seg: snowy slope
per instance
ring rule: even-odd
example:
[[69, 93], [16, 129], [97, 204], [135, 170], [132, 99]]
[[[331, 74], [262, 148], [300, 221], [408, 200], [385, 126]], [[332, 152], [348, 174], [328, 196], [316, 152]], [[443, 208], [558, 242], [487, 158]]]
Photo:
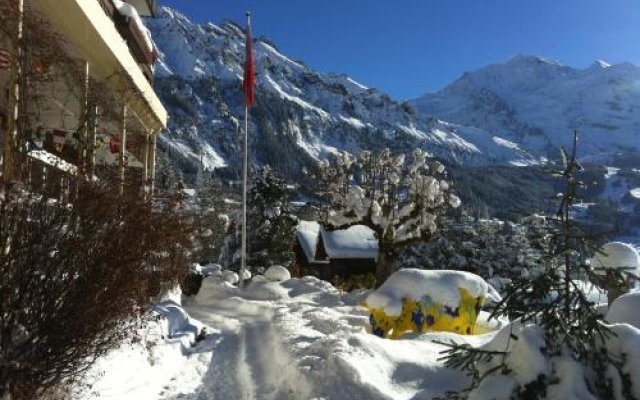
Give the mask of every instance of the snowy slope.
[[629, 148], [640, 149], [640, 69], [628, 63], [613, 65], [600, 61], [585, 69], [577, 69], [540, 57], [519, 55], [504, 63], [490, 65], [473, 72], [466, 73], [456, 81], [438, 92], [426, 94], [422, 97], [411, 102], [420, 112], [459, 124], [477, 127], [515, 142], [540, 154], [545, 154], [558, 144], [568, 144], [573, 130], [577, 129], [581, 134], [582, 155], [589, 155]]
[[[342, 149], [353, 153], [363, 149], [391, 147], [399, 151], [420, 147], [435, 155], [456, 161], [474, 164], [533, 164], [537, 160], [515, 144], [478, 129], [465, 128], [418, 115], [410, 106], [396, 102], [383, 93], [368, 88], [345, 75], [319, 73], [283, 54], [268, 39], [258, 38], [254, 43], [257, 77], [257, 105], [252, 111], [250, 126], [254, 163], [267, 163], [290, 175]], [[164, 7], [158, 17], [146, 21], [161, 52], [160, 62], [156, 67], [156, 87], [171, 116], [169, 132], [161, 141], [163, 148], [184, 167], [192, 167], [198, 161], [201, 148], [206, 167], [235, 166], [239, 159], [239, 133], [242, 126], [244, 109], [242, 104], [241, 81], [245, 48], [245, 37], [243, 29], [232, 22], [197, 25], [176, 11]]]

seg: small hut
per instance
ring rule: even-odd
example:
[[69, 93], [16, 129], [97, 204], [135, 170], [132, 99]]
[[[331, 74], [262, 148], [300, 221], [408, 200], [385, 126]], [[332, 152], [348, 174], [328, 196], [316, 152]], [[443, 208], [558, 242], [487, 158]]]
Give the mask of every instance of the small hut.
[[324, 280], [331, 280], [337, 276], [345, 278], [356, 275], [375, 274], [378, 251], [378, 243], [374, 231], [367, 227], [362, 225], [353, 226], [347, 229], [330, 231], [325, 229], [318, 223], [314, 221], [301, 221], [297, 228], [295, 250], [295, 270], [301, 276], [312, 275]]

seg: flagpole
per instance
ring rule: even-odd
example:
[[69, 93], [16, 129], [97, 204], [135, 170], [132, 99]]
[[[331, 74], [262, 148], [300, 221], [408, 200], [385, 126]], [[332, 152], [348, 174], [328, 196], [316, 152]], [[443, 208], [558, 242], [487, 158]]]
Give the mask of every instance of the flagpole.
[[[248, 118], [249, 108], [247, 104], [245, 104], [245, 124], [243, 150], [243, 182], [242, 205], [242, 229], [241, 258], [241, 264], [239, 280], [239, 285], [241, 288], [244, 284], [244, 278], [247, 261], [247, 195], [248, 173]], [[247, 34], [249, 34], [251, 19], [250, 21], [251, 16], [250, 12], [246, 12], [247, 22]]]

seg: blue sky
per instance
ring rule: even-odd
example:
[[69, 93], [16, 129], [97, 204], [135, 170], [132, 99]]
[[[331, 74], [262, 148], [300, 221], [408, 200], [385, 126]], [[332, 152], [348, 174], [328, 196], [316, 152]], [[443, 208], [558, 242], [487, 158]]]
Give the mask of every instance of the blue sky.
[[252, 10], [254, 36], [264, 35], [276, 43], [281, 51], [292, 58], [302, 60], [311, 67], [320, 71], [345, 73], [368, 86], [377, 88], [398, 99], [414, 98], [427, 91], [434, 91], [453, 81], [464, 72], [495, 62], [503, 61], [516, 54], [533, 54], [552, 58], [574, 67], [586, 67], [598, 58], [613, 63], [629, 61], [640, 65], [640, 1], [634, 0], [353, 0], [160, 0], [160, 5], [168, 5], [185, 13], [195, 22], [219, 22], [226, 18], [244, 23], [244, 10]]

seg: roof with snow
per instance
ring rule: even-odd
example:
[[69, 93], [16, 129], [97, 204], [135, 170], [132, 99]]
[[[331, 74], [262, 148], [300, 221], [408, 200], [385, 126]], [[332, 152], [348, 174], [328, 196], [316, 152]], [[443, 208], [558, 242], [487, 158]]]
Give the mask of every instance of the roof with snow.
[[305, 221], [301, 220], [298, 226], [296, 234], [303, 251], [308, 260], [314, 260], [320, 228], [320, 226], [317, 222], [313, 221]]
[[300, 221], [297, 230], [297, 237], [301, 247], [308, 260], [315, 260], [319, 241], [320, 238], [329, 259], [372, 259], [377, 260], [378, 252], [378, 243], [374, 231], [363, 225], [356, 225], [344, 230], [339, 230], [329, 231], [322, 228], [318, 222], [312, 221]]
[[378, 251], [378, 243], [373, 230], [363, 225], [357, 225], [344, 230], [339, 230], [329, 231], [322, 229], [321, 233], [325, 249], [330, 259], [377, 259]]

